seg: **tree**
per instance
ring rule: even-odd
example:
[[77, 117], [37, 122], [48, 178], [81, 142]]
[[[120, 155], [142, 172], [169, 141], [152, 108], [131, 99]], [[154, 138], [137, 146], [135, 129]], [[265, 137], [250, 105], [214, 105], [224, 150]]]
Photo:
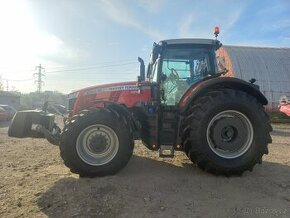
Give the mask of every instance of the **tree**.
[[49, 104], [59, 104], [66, 105], [66, 95], [56, 91], [45, 91], [41, 93], [36, 92], [32, 92], [28, 94], [22, 94], [20, 100], [22, 109], [29, 109], [42, 108], [42, 107], [46, 100], [47, 102], [48, 100]]

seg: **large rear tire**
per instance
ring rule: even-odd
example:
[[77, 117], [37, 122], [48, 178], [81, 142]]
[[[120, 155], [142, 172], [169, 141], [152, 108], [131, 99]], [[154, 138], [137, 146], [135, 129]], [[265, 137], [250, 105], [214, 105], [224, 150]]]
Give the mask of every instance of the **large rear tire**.
[[206, 171], [217, 175], [221, 174], [226, 175], [240, 175], [247, 170], [252, 170], [255, 164], [261, 163], [263, 155], [268, 153], [267, 145], [271, 142], [271, 137], [269, 133], [271, 130], [268, 117], [265, 112], [263, 106], [253, 97], [244, 92], [238, 90], [224, 89], [222, 90], [212, 91], [199, 98], [192, 106], [187, 113], [184, 122], [184, 130], [183, 134], [184, 144], [184, 149], [190, 159], [202, 169]]
[[66, 166], [74, 173], [76, 173], [83, 177], [90, 177], [111, 175], [116, 173], [124, 167], [128, 162], [132, 155], [134, 145], [131, 131], [120, 114], [117, 113], [111, 109], [107, 108], [100, 108], [88, 111], [83, 111], [79, 114], [73, 117], [65, 126], [61, 137], [60, 152]]

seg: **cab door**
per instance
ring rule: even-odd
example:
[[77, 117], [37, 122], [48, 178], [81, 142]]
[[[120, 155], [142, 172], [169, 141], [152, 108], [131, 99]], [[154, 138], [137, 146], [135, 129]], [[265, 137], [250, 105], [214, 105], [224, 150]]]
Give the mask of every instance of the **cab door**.
[[161, 96], [161, 104], [167, 105], [176, 106], [186, 91], [189, 87], [203, 79], [210, 74], [214, 73], [214, 68], [210, 63], [211, 57], [210, 50], [206, 48], [194, 47], [183, 47], [179, 47], [167, 48], [164, 52], [162, 60], [162, 66], [160, 74], [160, 86], [162, 95]]
[[163, 93], [161, 101], [164, 105], [177, 105], [179, 101], [185, 92], [188, 88], [190, 84], [191, 72], [192, 70], [190, 61], [186, 60], [174, 59], [164, 59], [163, 62], [162, 67], [161, 84], [161, 88]]

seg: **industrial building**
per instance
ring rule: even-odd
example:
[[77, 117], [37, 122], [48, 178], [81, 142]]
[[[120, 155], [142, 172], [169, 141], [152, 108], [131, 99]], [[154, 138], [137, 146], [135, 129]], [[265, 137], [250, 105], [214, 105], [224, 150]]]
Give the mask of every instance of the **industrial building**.
[[234, 46], [223, 46], [218, 52], [218, 56], [223, 57], [226, 66], [229, 71], [226, 76], [236, 77], [248, 81], [252, 78], [255, 78], [257, 80], [255, 84], [259, 85], [261, 90], [265, 95], [269, 102], [267, 109], [268, 111], [277, 110], [279, 100], [281, 96], [290, 96], [290, 48], [282, 48], [260, 47]]

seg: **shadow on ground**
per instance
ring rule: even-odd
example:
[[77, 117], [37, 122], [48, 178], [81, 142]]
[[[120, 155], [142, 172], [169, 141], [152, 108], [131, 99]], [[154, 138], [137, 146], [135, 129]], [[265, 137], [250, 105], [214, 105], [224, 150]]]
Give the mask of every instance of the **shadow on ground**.
[[[228, 217], [248, 215], [258, 217], [268, 217], [279, 215], [287, 217], [290, 212], [290, 166], [267, 162], [255, 167], [254, 172], [247, 172], [241, 177], [233, 177], [229, 178], [213, 176], [201, 171], [194, 164], [188, 164], [184, 166], [178, 166], [148, 158], [137, 156], [133, 156], [127, 167], [115, 176], [90, 179], [86, 178], [63, 178], [59, 180], [50, 188], [39, 195], [37, 202], [39, 209], [49, 217], [169, 217], [190, 217], [194, 216], [211, 217]], [[268, 209], [266, 214], [261, 212], [264, 208]]]

